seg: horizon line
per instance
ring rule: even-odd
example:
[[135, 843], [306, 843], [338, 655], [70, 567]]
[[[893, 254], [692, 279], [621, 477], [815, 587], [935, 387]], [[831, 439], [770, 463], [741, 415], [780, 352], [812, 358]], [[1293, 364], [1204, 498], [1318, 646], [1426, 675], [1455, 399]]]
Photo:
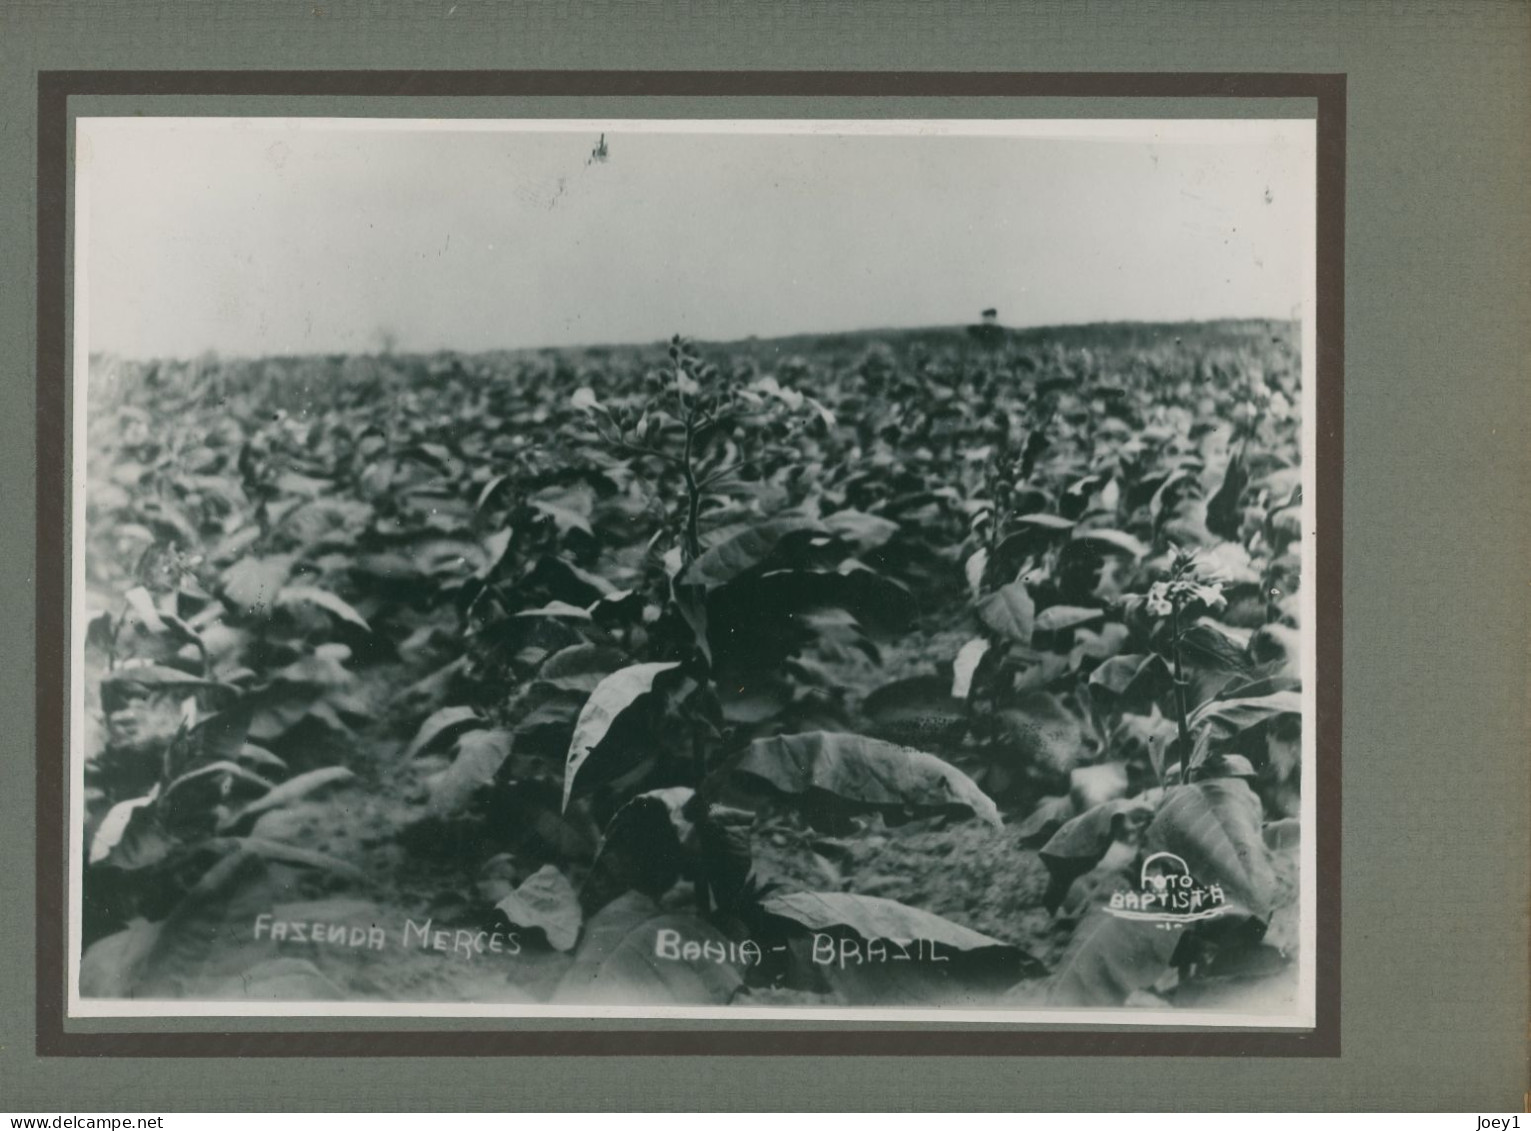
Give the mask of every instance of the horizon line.
[[[662, 347], [670, 343], [671, 337], [662, 336], [653, 338], [516, 346], [489, 346], [471, 349], [451, 346], [357, 350], [322, 350], [269, 352], [265, 353], [223, 352], [212, 346], [196, 354], [125, 355], [109, 349], [89, 349], [88, 358], [140, 363], [191, 362], [210, 357], [230, 361], [346, 357], [403, 358], [453, 354], [468, 358], [492, 355]], [[1092, 319], [1079, 321], [1026, 324], [994, 323], [999, 329], [1013, 333], [1029, 334], [1103, 327], [1206, 326], [1215, 324], [1265, 322], [1301, 325], [1300, 315], [1254, 314], [1182, 319]], [[983, 323], [978, 321], [907, 326], [878, 326], [831, 330], [802, 330], [776, 334], [730, 338], [680, 337], [697, 345], [719, 347], [749, 344], [758, 345], [797, 339], [871, 336], [878, 335], [903, 336], [927, 333], [961, 333]]]

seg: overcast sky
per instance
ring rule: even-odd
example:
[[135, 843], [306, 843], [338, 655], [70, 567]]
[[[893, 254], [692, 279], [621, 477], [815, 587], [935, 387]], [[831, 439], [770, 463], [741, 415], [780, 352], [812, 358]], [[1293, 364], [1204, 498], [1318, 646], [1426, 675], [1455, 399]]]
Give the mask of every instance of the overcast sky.
[[531, 132], [509, 128], [434, 130], [218, 120], [105, 120], [84, 121], [80, 149], [89, 349], [136, 357], [374, 351], [386, 337], [404, 351], [652, 341], [677, 333], [702, 339], [969, 322], [992, 305], [1008, 325], [1295, 315], [1310, 272], [1313, 172], [1310, 122], [1207, 125], [1161, 123], [1156, 137], [1100, 128], [1090, 137], [664, 133], [616, 124], [606, 130], [607, 160], [590, 161], [600, 128]]

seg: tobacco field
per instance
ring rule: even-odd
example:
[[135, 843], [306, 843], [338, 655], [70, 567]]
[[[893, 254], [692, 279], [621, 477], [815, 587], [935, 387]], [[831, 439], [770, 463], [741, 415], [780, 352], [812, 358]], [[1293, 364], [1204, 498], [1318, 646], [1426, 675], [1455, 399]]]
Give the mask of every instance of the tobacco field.
[[1013, 331], [996, 326], [463, 356], [448, 353], [131, 363], [95, 358], [89, 377], [85, 544], [83, 741], [80, 992], [84, 997], [648, 1006], [1286, 1009], [1296, 989], [1301, 778], [1301, 366], [1296, 325], [1254, 321]]

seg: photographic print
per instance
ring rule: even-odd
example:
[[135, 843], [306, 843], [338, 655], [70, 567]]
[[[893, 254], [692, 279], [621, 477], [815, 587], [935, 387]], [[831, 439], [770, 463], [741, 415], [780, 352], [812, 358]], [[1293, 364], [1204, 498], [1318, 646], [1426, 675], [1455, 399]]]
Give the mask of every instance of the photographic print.
[[1306, 1028], [1314, 1024], [1315, 143], [1311, 120], [606, 120], [79, 118], [75, 167], [69, 1014], [674, 1017]]

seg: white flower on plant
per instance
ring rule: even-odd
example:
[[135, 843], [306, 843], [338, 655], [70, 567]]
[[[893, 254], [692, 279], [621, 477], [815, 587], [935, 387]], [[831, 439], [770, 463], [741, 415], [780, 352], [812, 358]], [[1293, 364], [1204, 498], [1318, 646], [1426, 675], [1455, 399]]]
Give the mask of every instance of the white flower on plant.
[[1170, 616], [1176, 609], [1199, 603], [1209, 612], [1223, 608], [1226, 603], [1222, 593], [1222, 582], [1212, 579], [1217, 575], [1204, 564], [1196, 563], [1191, 556], [1178, 552], [1169, 579], [1153, 583], [1145, 596], [1145, 608], [1150, 615], [1157, 617]]
[[1186, 590], [1189, 595], [1199, 601], [1209, 610], [1221, 609], [1226, 603], [1222, 593], [1222, 583], [1203, 583], [1185, 582]]

